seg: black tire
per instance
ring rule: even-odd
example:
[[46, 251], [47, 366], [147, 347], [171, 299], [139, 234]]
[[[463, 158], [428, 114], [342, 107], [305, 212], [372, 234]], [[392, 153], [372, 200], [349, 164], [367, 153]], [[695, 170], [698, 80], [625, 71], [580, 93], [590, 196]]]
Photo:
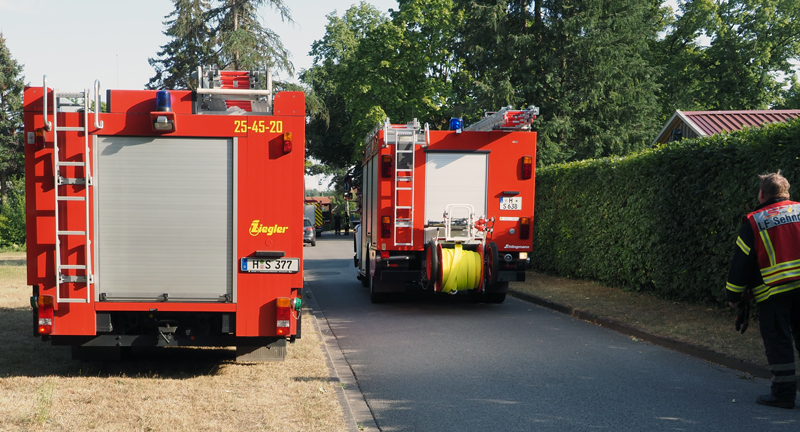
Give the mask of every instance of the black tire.
[[378, 281], [375, 275], [371, 275], [367, 278], [369, 279], [370, 299], [371, 303], [376, 304], [382, 303], [386, 301], [386, 293], [375, 293], [375, 286]]
[[[423, 285], [425, 290], [432, 290], [438, 278], [439, 266], [440, 265], [437, 253], [437, 242], [435, 239], [431, 239], [427, 245], [426, 266], [422, 270], [423, 278], [421, 278], [427, 282]], [[427, 268], [431, 267], [431, 277], [428, 279]]]
[[486, 302], [486, 303], [499, 304], [503, 303], [506, 297], [507, 293], [505, 292], [491, 292], [485, 294]]
[[487, 293], [495, 290], [495, 286], [497, 283], [497, 278], [499, 254], [497, 246], [495, 242], [490, 242], [486, 247], [484, 254], [484, 288]]
[[312, 248], [314, 246], [316, 246], [316, 240], [312, 240], [311, 243]]

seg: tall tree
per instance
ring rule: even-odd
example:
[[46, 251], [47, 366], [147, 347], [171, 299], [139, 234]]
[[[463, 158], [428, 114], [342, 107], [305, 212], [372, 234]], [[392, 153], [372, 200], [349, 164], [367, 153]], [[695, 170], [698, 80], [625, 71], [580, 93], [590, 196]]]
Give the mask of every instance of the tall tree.
[[210, 6], [208, 0], [173, 0], [175, 10], [166, 16], [167, 20], [163, 23], [169, 27], [163, 33], [172, 39], [166, 44], [162, 46], [157, 58], [151, 58], [147, 60], [156, 71], [156, 75], [150, 79], [147, 87], [152, 89], [197, 88], [197, 79], [191, 77], [192, 72], [196, 71], [197, 66], [209, 64], [213, 53], [212, 30], [208, 24]]
[[655, 45], [659, 61], [665, 68], [661, 99], [663, 103], [662, 118], [672, 114], [675, 109], [687, 110], [696, 109], [707, 110], [764, 109], [780, 105], [785, 97], [782, 77], [794, 75], [792, 60], [800, 60], [800, 3], [789, 0], [683, 0], [678, 2], [679, 15], [669, 27], [666, 37]]
[[[306, 132], [308, 155], [330, 169], [326, 173], [342, 172], [352, 166], [359, 158], [361, 149], [360, 144], [368, 130], [363, 132], [364, 124], [371, 123], [368, 128], [374, 127], [386, 114], [380, 113], [356, 120], [357, 113], [363, 109], [356, 100], [358, 95], [371, 93], [370, 90], [356, 85], [358, 78], [351, 75], [356, 72], [353, 63], [359, 63], [359, 45], [378, 27], [387, 23], [388, 18], [371, 5], [363, 1], [359, 4], [351, 6], [340, 18], [335, 12], [328, 15], [325, 35], [321, 40], [313, 41], [311, 53], [315, 64], [301, 75], [301, 79], [310, 87], [312, 92], [323, 102], [323, 108], [314, 114]], [[322, 167], [311, 167], [309, 171], [315, 173], [323, 171]], [[358, 73], [372, 73], [363, 70]], [[361, 135], [353, 131], [363, 131]]]
[[541, 105], [544, 120], [539, 122], [541, 149], [540, 163], [551, 163], [565, 157], [572, 160], [625, 154], [644, 148], [657, 130], [657, 97], [659, 69], [652, 65], [649, 42], [655, 39], [659, 30], [657, 5], [651, 0], [594, 1], [590, 0], [548, 0], [543, 5], [548, 14], [543, 18], [548, 49], [541, 60], [545, 68], [544, 74], [536, 78], [540, 81], [531, 91]]
[[266, 6], [276, 10], [283, 21], [292, 21], [290, 11], [283, 0], [173, 0], [176, 9], [167, 16], [165, 23], [168, 27], [164, 33], [172, 39], [161, 47], [157, 57], [148, 60], [157, 72], [147, 85], [150, 88], [196, 88], [197, 82], [191, 76], [198, 66], [212, 66], [224, 69], [242, 70], [268, 68], [275, 72], [293, 73], [290, 55], [275, 32], [262, 26], [259, 15], [259, 8]]
[[293, 67], [289, 59], [290, 55], [283, 45], [278, 35], [272, 30], [262, 26], [259, 16], [259, 7], [266, 5], [277, 11], [282, 20], [292, 22], [290, 10], [285, 4], [284, 0], [222, 0], [220, 4], [212, 10], [212, 15], [218, 24], [215, 29], [218, 54], [217, 62], [220, 67], [241, 70], [253, 69], [266, 66], [275, 71], [284, 71], [293, 75]]
[[22, 177], [24, 173], [24, 161], [23, 120], [22, 116], [23, 108], [23, 101], [24, 79], [22, 75], [22, 66], [12, 56], [7, 46], [2, 33], [0, 33], [0, 193], [4, 200], [8, 192], [9, 180], [14, 177]]

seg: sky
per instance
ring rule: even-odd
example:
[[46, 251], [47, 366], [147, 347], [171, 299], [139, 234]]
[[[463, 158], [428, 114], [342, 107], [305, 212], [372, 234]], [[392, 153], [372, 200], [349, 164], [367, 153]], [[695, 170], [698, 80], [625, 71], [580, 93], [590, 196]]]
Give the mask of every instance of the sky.
[[[129, 89], [143, 89], [155, 72], [148, 62], [169, 39], [163, 34], [165, 17], [174, 10], [171, 0], [0, 0], [0, 29], [13, 58], [23, 65], [23, 74], [26, 84], [40, 87], [46, 74], [48, 86], [63, 91], [79, 91], [85, 89], [93, 89], [95, 80], [100, 80], [102, 96], [108, 88]], [[284, 0], [291, 11], [293, 24], [282, 22], [278, 14], [266, 6], [261, 10], [262, 24], [279, 34], [284, 45], [291, 54], [296, 73], [311, 67], [313, 59], [308, 55], [312, 42], [325, 36], [326, 15], [335, 11], [338, 17], [359, 0]], [[384, 13], [397, 8], [397, 0], [367, 0]], [[325, 189], [325, 185], [320, 186], [318, 177], [306, 179], [307, 188]], [[282, 81], [289, 77], [278, 76]], [[296, 75], [289, 80], [297, 81]]]

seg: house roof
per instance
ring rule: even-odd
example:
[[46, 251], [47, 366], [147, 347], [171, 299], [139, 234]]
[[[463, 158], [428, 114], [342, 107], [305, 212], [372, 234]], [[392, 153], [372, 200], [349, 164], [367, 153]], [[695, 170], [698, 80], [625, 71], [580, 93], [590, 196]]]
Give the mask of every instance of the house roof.
[[800, 116], [800, 110], [755, 110], [733, 111], [684, 111], [676, 110], [675, 114], [671, 117], [652, 144], [668, 142], [672, 130], [678, 127], [681, 122], [687, 126], [698, 136], [707, 136], [725, 131], [730, 132], [742, 129], [744, 127], [760, 126], [765, 123], [784, 122]]

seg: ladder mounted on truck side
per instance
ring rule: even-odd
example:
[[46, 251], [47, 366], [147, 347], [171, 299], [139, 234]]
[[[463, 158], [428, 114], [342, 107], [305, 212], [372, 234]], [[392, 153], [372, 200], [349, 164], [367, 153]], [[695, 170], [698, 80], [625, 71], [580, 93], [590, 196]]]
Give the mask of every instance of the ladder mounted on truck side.
[[498, 111], [485, 113], [485, 117], [479, 121], [465, 128], [464, 131], [481, 131], [502, 130], [513, 131], [530, 130], [531, 124], [535, 118], [539, 115], [539, 108], [534, 106], [525, 109], [515, 110], [509, 105]]
[[389, 145], [394, 145], [394, 210], [393, 231], [394, 246], [413, 246], [414, 207], [415, 191], [415, 152], [416, 146], [427, 146], [429, 142], [429, 126], [426, 122], [423, 128], [416, 119], [404, 125], [390, 125], [388, 118], [384, 124], [384, 144]]
[[[91, 303], [91, 287], [94, 282], [91, 254], [90, 225], [90, 201], [92, 181], [89, 140], [90, 93], [88, 88], [81, 92], [69, 92], [59, 93], [56, 88], [52, 90], [53, 105], [52, 110], [52, 122], [48, 120], [48, 100], [46, 75], [43, 79], [43, 111], [45, 130], [53, 132], [53, 155], [55, 208], [55, 246], [56, 284], [56, 303]], [[61, 160], [58, 135], [62, 132], [75, 132], [82, 133], [84, 137], [84, 148], [80, 160]], [[68, 264], [63, 261], [61, 248], [62, 238], [84, 237], [84, 248], [83, 263], [77, 254], [78, 264]], [[69, 218], [64, 219], [59, 210], [60, 202], [83, 201], [84, 226]], [[57, 112], [62, 111], [82, 111], [84, 117], [82, 126], [59, 126]], [[71, 283], [86, 284], [86, 298], [78, 297], [62, 296], [61, 285]], [[100, 82], [95, 80], [94, 117], [94, 128], [103, 129], [103, 123], [99, 118], [100, 96]], [[83, 168], [83, 176], [66, 177], [61, 174], [64, 167]], [[68, 194], [61, 188], [65, 186], [82, 186], [82, 193], [75, 195]], [[62, 103], [60, 98], [82, 99], [82, 106], [76, 102]], [[84, 271], [84, 275], [66, 275], [64, 270], [73, 270]]]

